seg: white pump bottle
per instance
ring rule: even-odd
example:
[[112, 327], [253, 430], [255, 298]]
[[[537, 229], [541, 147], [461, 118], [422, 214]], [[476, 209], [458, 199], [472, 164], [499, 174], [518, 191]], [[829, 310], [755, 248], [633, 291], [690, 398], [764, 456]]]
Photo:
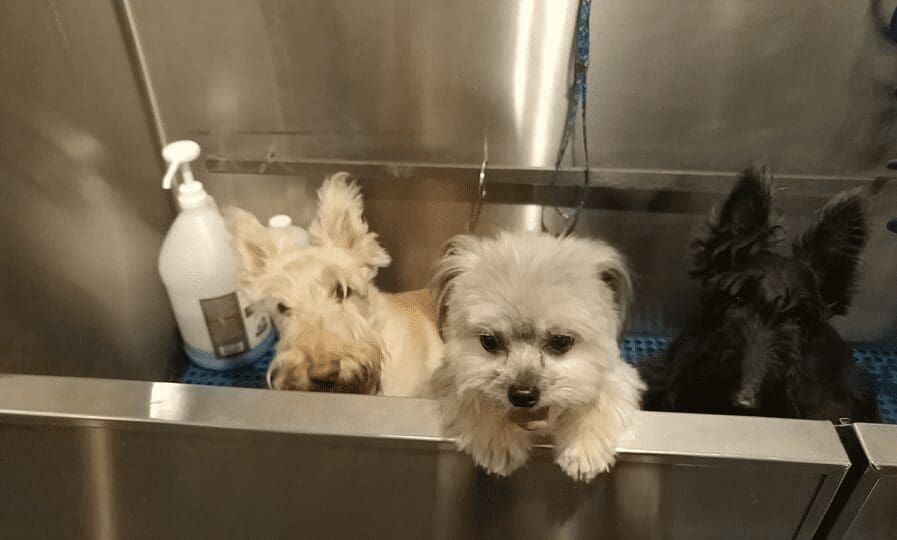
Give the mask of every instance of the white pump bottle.
[[163, 189], [170, 189], [177, 173], [181, 175], [182, 181], [177, 187], [177, 197], [181, 210], [171, 227], [163, 243], [159, 258], [159, 273], [167, 290], [188, 358], [206, 369], [223, 370], [237, 368], [258, 360], [273, 347], [275, 338], [270, 319], [261, 306], [249, 303], [239, 289], [240, 263], [234, 248], [232, 238], [214, 201], [205, 191], [202, 184], [194, 178], [189, 164], [200, 156], [200, 147], [195, 141], [184, 140], [171, 143], [163, 149], [163, 156], [169, 165], [163, 180]]

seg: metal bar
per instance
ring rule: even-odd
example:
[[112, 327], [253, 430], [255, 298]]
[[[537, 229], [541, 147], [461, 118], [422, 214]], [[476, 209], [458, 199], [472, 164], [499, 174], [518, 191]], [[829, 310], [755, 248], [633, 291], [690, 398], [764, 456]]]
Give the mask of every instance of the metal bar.
[[[165, 383], [18, 375], [0, 376], [0, 413], [7, 421], [56, 421], [66, 423], [102, 422], [143, 423], [299, 434], [327, 437], [359, 437], [376, 439], [438, 443], [451, 442], [442, 436], [435, 402], [430, 400], [349, 395], [279, 392], [251, 389], [221, 388]], [[787, 463], [809, 470], [834, 471], [849, 466], [849, 460], [829, 422], [762, 418], [640, 412], [635, 430], [617, 447], [622, 459], [699, 465], [731, 460], [762, 463]]]
[[[479, 166], [463, 164], [404, 163], [369, 161], [302, 160], [298, 161], [234, 159], [212, 155], [204, 161], [209, 173], [292, 176], [297, 175], [322, 176], [340, 170], [345, 170], [360, 178], [405, 180], [431, 178], [472, 182], [477, 178]], [[650, 169], [591, 168], [594, 178], [590, 188], [616, 188], [643, 191], [663, 190], [725, 194], [732, 186], [738, 174], [734, 171], [695, 171]], [[776, 187], [792, 194], [822, 197], [888, 177], [834, 176], [811, 176], [782, 174], [776, 176]], [[489, 183], [546, 186], [551, 184], [555, 172], [549, 168], [521, 168], [489, 165]], [[557, 171], [554, 184], [563, 188], [582, 184], [583, 168], [565, 167]]]
[[145, 52], [140, 40], [135, 17], [130, 0], [121, 0], [115, 3], [121, 23], [122, 31], [126, 40], [138, 78], [138, 82], [150, 114], [150, 119], [156, 137], [159, 151], [168, 141], [157, 96], [154, 90]]

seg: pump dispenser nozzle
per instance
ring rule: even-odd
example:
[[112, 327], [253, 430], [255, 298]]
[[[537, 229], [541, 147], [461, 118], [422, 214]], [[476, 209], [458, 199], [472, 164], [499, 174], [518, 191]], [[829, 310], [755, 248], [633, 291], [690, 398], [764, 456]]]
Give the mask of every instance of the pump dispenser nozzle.
[[179, 140], [166, 145], [163, 149], [162, 154], [169, 166], [162, 180], [162, 189], [171, 189], [176, 173], [180, 170], [182, 181], [178, 188], [178, 200], [182, 208], [195, 207], [202, 203], [207, 196], [202, 184], [195, 180], [191, 170], [190, 163], [198, 158], [201, 152], [200, 147], [194, 140]]

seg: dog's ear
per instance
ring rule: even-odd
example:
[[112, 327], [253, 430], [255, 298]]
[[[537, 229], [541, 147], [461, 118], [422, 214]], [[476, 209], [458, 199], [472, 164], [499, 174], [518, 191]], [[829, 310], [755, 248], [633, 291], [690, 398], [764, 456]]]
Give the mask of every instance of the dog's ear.
[[352, 251], [363, 264], [373, 270], [388, 266], [391, 260], [384, 248], [378, 242], [376, 233], [371, 232], [363, 216], [363, 202], [360, 189], [347, 172], [339, 172], [326, 179], [318, 191], [318, 207], [315, 219], [308, 230], [313, 244], [325, 247], [340, 247]]
[[[614, 251], [613, 256], [609, 258], [603, 256], [598, 266], [598, 277], [610, 288], [614, 295], [614, 299], [618, 315], [617, 338], [621, 337], [628, 322], [630, 305], [633, 299], [633, 287], [631, 278], [625, 261], [621, 255]], [[602, 255], [606, 255], [606, 251], [602, 249]]]
[[240, 259], [242, 267], [242, 281], [252, 297], [260, 293], [261, 281], [270, 271], [270, 267], [277, 255], [277, 247], [270, 233], [251, 212], [230, 206], [222, 211], [228, 228], [233, 236], [235, 247]]
[[452, 294], [455, 279], [474, 266], [479, 258], [479, 243], [476, 238], [466, 235], [458, 235], [449, 240], [443, 247], [441, 257], [436, 266], [431, 286], [436, 295], [436, 308], [437, 326], [440, 336], [444, 339], [443, 331], [448, 313], [448, 308]]
[[715, 273], [729, 271], [736, 267], [742, 258], [770, 249], [777, 238], [778, 227], [770, 224], [772, 175], [766, 166], [752, 166], [744, 171], [728, 196], [716, 220], [710, 223], [710, 231], [706, 238], [697, 240], [694, 244], [695, 250], [695, 268], [692, 273], [697, 276], [704, 277]]
[[849, 306], [859, 271], [860, 255], [868, 237], [867, 219], [865, 210], [866, 196], [864, 192], [859, 190], [851, 190], [837, 195], [828, 201], [817, 214], [815, 222], [795, 241], [793, 248], [794, 255], [803, 261], [813, 270], [822, 298], [830, 308], [832, 314], [845, 314]]

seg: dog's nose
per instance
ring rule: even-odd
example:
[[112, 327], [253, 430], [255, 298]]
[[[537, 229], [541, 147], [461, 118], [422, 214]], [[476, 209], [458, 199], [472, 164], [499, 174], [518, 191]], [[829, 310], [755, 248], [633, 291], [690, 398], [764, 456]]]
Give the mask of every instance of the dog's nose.
[[523, 407], [530, 408], [536, 405], [540, 398], [540, 391], [536, 386], [528, 385], [513, 385], [508, 388], [508, 399], [513, 406], [518, 407]]
[[746, 408], [751, 409], [756, 407], [757, 402], [755, 396], [754, 396], [741, 392], [734, 396], [732, 402], [734, 406], [742, 408]]
[[308, 364], [307, 373], [310, 380], [317, 383], [327, 383], [337, 381], [340, 371], [340, 364], [338, 360], [331, 360], [327, 362], [313, 362]]

